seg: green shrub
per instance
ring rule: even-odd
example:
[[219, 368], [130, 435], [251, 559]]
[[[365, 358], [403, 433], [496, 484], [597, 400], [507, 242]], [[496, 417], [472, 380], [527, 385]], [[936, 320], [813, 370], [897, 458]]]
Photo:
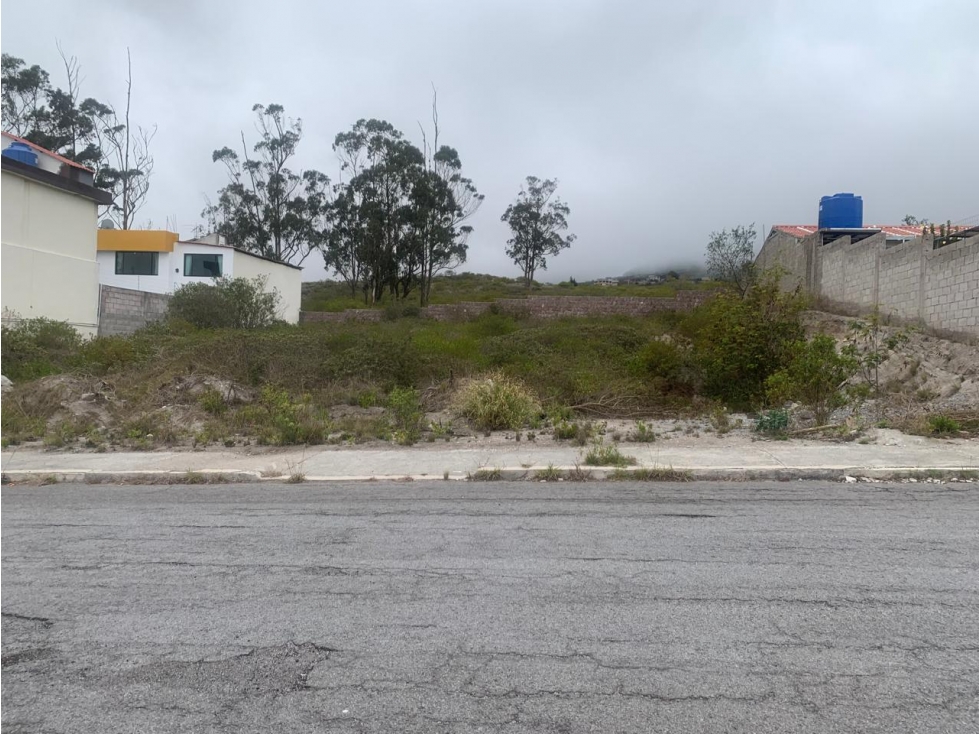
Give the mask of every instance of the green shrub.
[[692, 338], [693, 356], [705, 396], [720, 400], [734, 409], [748, 409], [764, 400], [767, 379], [791, 362], [791, 345], [805, 338], [800, 316], [807, 302], [800, 292], [783, 293], [774, 277], [766, 276], [742, 298], [730, 293], [719, 295], [695, 311], [680, 327]]
[[244, 406], [231, 419], [233, 424], [249, 428], [257, 433], [259, 443], [275, 445], [322, 444], [329, 432], [330, 424], [325, 414], [310, 403], [307, 395], [298, 401], [292, 399], [288, 392], [283, 389], [268, 385], [262, 389], [259, 400], [255, 404]]
[[87, 371], [100, 374], [121, 369], [146, 359], [153, 351], [151, 342], [147, 339], [119, 336], [101, 336], [86, 342], [81, 346], [79, 366]]
[[60, 448], [73, 443], [78, 439], [94, 432], [96, 427], [92, 420], [82, 417], [75, 417], [62, 420], [49, 427], [43, 438], [44, 445], [50, 448]]
[[850, 354], [838, 352], [834, 338], [820, 333], [808, 341], [802, 340], [794, 342], [788, 347], [789, 364], [766, 379], [766, 389], [769, 400], [776, 403], [795, 401], [801, 403], [813, 412], [817, 425], [824, 425], [833, 409], [846, 404], [848, 397], [844, 386], [856, 372], [858, 366], [857, 359]]
[[466, 474], [469, 481], [498, 481], [502, 479], [502, 471], [498, 467], [493, 469], [480, 469], [473, 473]]
[[680, 349], [674, 343], [661, 340], [654, 340], [645, 345], [639, 355], [638, 360], [646, 375], [660, 380], [665, 390], [674, 390], [685, 382], [683, 378], [685, 363], [684, 357]]
[[928, 418], [928, 428], [931, 433], [937, 435], [947, 435], [957, 433], [961, 430], [961, 424], [956, 420], [946, 415], [935, 415]]
[[553, 433], [555, 439], [562, 440], [570, 440], [576, 437], [579, 433], [580, 427], [577, 423], [562, 421], [556, 425], [555, 425]]
[[131, 448], [139, 450], [149, 450], [156, 444], [172, 445], [181, 438], [181, 433], [174, 424], [169, 415], [162, 411], [152, 411], [133, 416], [123, 422], [119, 428], [113, 432], [112, 438], [117, 441], [121, 441]]
[[629, 441], [640, 443], [650, 443], [655, 441], [655, 433], [652, 427], [641, 420], [637, 420], [634, 430], [628, 436]]
[[591, 421], [583, 423], [562, 421], [555, 426], [554, 431], [554, 437], [559, 440], [569, 440], [577, 445], [582, 446], [586, 445], [596, 432], [594, 424]]
[[772, 435], [780, 435], [785, 433], [789, 424], [789, 416], [787, 411], [783, 409], [776, 409], [767, 411], [760, 415], [756, 423], [755, 430], [761, 433]]
[[[326, 353], [317, 377], [338, 380], [354, 378], [361, 380], [379, 382], [387, 386], [394, 385], [409, 387], [417, 384], [422, 367], [418, 348], [414, 344], [410, 335], [406, 337], [403, 329], [397, 329], [398, 324], [383, 324], [384, 329], [366, 333], [362, 326], [359, 331], [349, 327], [332, 339], [332, 348]], [[279, 359], [279, 355], [269, 354], [269, 359]]]
[[7, 445], [16, 445], [24, 441], [32, 441], [40, 439], [45, 435], [47, 422], [44, 418], [34, 415], [30, 415], [8, 398], [3, 400], [3, 408], [0, 412], [0, 429], [3, 439]]
[[456, 409], [464, 417], [471, 421], [475, 427], [482, 430], [515, 429], [522, 427], [541, 413], [541, 407], [535, 396], [520, 382], [502, 373], [498, 372], [468, 382], [458, 392], [455, 398]]
[[0, 359], [4, 375], [15, 382], [35, 379], [44, 376], [64, 372], [76, 361], [83, 342], [79, 333], [70, 324], [43, 318], [23, 320], [13, 326], [3, 326], [0, 332]]
[[393, 415], [395, 427], [393, 437], [396, 442], [403, 445], [409, 445], [417, 441], [419, 433], [419, 424], [423, 415], [419, 400], [419, 392], [411, 388], [405, 388], [395, 387], [388, 396], [388, 406]]
[[280, 298], [278, 290], [266, 291], [267, 276], [259, 276], [253, 279], [243, 278], [219, 278], [210, 283], [189, 283], [177, 290], [169, 300], [167, 315], [169, 320], [184, 321], [200, 329], [219, 328], [250, 329], [270, 326], [277, 320]]
[[585, 456], [584, 463], [591, 466], [625, 466], [632, 465], [637, 463], [635, 457], [624, 455], [619, 451], [618, 447], [613, 444], [605, 444], [599, 440]]
[[421, 314], [421, 307], [416, 303], [408, 303], [404, 301], [396, 301], [389, 302], [384, 308], [384, 319], [390, 321], [395, 321], [404, 318], [419, 318]]
[[720, 405], [714, 405], [710, 410], [708, 414], [708, 419], [710, 424], [719, 435], [723, 435], [729, 432], [732, 428], [729, 411], [724, 406]]
[[[853, 321], [849, 326], [849, 342], [844, 351], [847, 356], [855, 360], [856, 366], [873, 398], [881, 398], [880, 367], [894, 351], [911, 339], [908, 330], [901, 330], [890, 333], [884, 328], [884, 319], [876, 307], [866, 318]], [[878, 404], [878, 419], [882, 407]]]
[[553, 464], [549, 464], [545, 469], [539, 470], [536, 472], [533, 478], [538, 481], [545, 481], [549, 482], [561, 480], [562, 474], [559, 469], [555, 468]]
[[221, 392], [213, 388], [208, 388], [200, 395], [199, 400], [202, 409], [206, 412], [212, 415], [217, 416], [224, 414], [228, 406]]

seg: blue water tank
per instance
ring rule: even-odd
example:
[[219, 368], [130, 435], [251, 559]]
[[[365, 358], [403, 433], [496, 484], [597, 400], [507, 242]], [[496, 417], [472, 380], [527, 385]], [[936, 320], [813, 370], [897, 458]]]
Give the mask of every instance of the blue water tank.
[[29, 145], [19, 142], [13, 142], [10, 146], [2, 151], [2, 155], [32, 166], [38, 166], [38, 158], [37, 154]]
[[820, 199], [818, 223], [818, 229], [831, 229], [835, 228], [848, 229], [863, 228], [863, 206], [862, 197], [849, 193], [838, 193], [831, 196], [824, 196]]

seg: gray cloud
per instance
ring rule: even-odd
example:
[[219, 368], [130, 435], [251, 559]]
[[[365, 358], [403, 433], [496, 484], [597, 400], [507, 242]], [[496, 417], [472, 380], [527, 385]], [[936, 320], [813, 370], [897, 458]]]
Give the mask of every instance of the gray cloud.
[[[136, 120], [159, 125], [152, 196], [141, 216], [162, 227], [169, 217], [183, 235], [197, 225], [204, 200], [224, 183], [222, 168], [211, 162], [210, 153], [252, 131], [251, 104], [278, 102], [306, 125], [299, 163], [335, 175], [332, 137], [361, 117], [386, 118], [414, 139], [429, 116], [430, 84], [437, 85], [443, 140], [455, 146], [487, 201], [475, 219], [468, 270], [517, 274], [502, 252], [508, 232], [498, 219], [527, 174], [559, 178], [578, 242], [553, 262], [545, 278], [612, 276], [634, 267], [700, 259], [710, 231], [738, 224], [813, 223], [819, 196], [844, 190], [863, 194], [867, 222], [894, 223], [907, 214], [952, 221], [979, 215], [977, 121], [979, 117], [979, 49], [965, 30], [979, 26], [979, 3], [923, 0], [794, 2], [775, 0], [659, 2], [399, 2], [329, 3], [54, 1], [42, 4], [8, 0], [3, 7], [2, 50], [46, 67], [58, 79], [57, 39], [82, 61], [86, 94], [118, 103], [123, 93], [125, 46], [133, 50]], [[308, 260], [307, 278], [323, 274], [318, 260]]]

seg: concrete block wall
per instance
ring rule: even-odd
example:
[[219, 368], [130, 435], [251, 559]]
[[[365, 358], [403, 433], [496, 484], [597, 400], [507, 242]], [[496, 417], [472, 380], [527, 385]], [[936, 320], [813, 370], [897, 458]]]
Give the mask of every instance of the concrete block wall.
[[813, 238], [807, 238], [801, 241], [781, 231], [775, 231], [766, 240], [756, 259], [756, 266], [762, 271], [777, 267], [784, 272], [780, 282], [782, 289], [791, 290], [800, 285], [808, 288], [810, 279], [812, 242]]
[[846, 253], [844, 248], [850, 244], [850, 237], [844, 237], [831, 244], [819, 247], [817, 251], [817, 259], [815, 271], [815, 285], [813, 289], [822, 297], [834, 302], [845, 302]]
[[[499, 299], [494, 302], [468, 302], [427, 306], [420, 310], [421, 317], [442, 321], [459, 320], [469, 320], [489, 311], [494, 306], [502, 313], [546, 319], [553, 318], [616, 315], [641, 316], [660, 311], [678, 310], [683, 311], [690, 310], [703, 303], [715, 294], [710, 291], [678, 291], [675, 296], [666, 298], [575, 296], [532, 296], [527, 298]], [[353, 309], [340, 312], [302, 312], [301, 321], [305, 323], [321, 322], [336, 323], [351, 321], [363, 321], [376, 322], [384, 318], [384, 312], [379, 310]]]
[[979, 333], [979, 262], [979, 236], [926, 253], [924, 264], [924, 296], [922, 306], [922, 317], [926, 323], [937, 328], [953, 331]]
[[[934, 237], [927, 235], [889, 247], [883, 232], [853, 244], [847, 236], [827, 245], [816, 245], [812, 250], [812, 276], [806, 279], [807, 288], [823, 302], [846, 312], [868, 311], [878, 306], [882, 313], [919, 322], [928, 327], [967, 334], [979, 334], [979, 236], [934, 250]], [[794, 251], [782, 242], [756, 261], [762, 267], [781, 265], [783, 255], [788, 267], [796, 267], [812, 245], [809, 238], [795, 240]]]
[[843, 301], [856, 304], [876, 303], [878, 277], [876, 262], [879, 250], [884, 246], [886, 241], [884, 233], [880, 233], [869, 238], [844, 246]]
[[168, 295], [101, 285], [100, 290], [100, 301], [98, 335], [103, 336], [130, 334], [152, 322], [162, 319], [166, 313], [169, 300]]
[[902, 318], [911, 320], [919, 318], [921, 290], [922, 262], [920, 243], [912, 240], [879, 251], [878, 300], [888, 312]]

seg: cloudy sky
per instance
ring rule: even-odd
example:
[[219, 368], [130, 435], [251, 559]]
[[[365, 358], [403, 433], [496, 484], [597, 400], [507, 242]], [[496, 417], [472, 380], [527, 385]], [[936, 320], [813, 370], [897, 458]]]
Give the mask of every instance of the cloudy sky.
[[[438, 88], [442, 140], [460, 150], [464, 169], [487, 198], [477, 216], [466, 271], [518, 274], [503, 252], [508, 230], [498, 219], [527, 175], [558, 178], [578, 241], [542, 274], [547, 280], [615, 275], [638, 266], [664, 266], [701, 259], [709, 232], [738, 224], [815, 223], [819, 196], [845, 190], [863, 195], [866, 223], [896, 223], [906, 214], [952, 222], [979, 216], [979, 43], [979, 3], [974, 0], [660, 0], [452, 1], [281, 2], [194, 0], [3, 0], [2, 50], [50, 70], [54, 83], [63, 84], [56, 41], [81, 60], [85, 95], [119, 105], [123, 101], [126, 46], [133, 54], [135, 121], [158, 125], [152, 191], [140, 219], [190, 235], [205, 201], [225, 183], [223, 168], [211, 162], [211, 152], [253, 132], [252, 104], [278, 102], [305, 124], [297, 164], [336, 175], [332, 138], [360, 118], [385, 118], [419, 143], [418, 124], [430, 115], [431, 86]], [[311, 256], [304, 278], [323, 277], [321, 261]]]

